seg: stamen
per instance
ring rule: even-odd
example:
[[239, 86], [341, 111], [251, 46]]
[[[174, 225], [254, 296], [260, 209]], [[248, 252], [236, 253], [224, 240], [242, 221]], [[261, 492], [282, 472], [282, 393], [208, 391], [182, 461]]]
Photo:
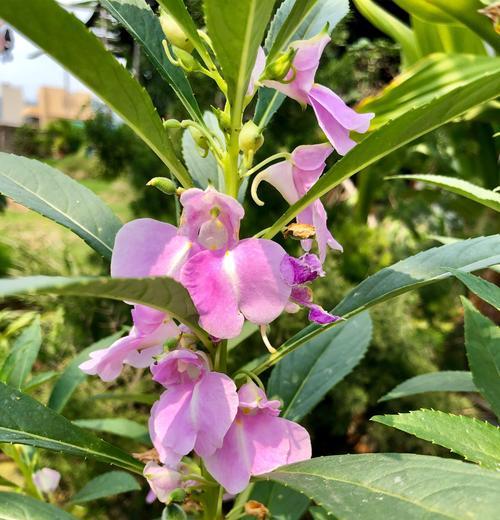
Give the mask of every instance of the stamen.
[[275, 353], [277, 351], [271, 344], [267, 336], [267, 332], [266, 331], [267, 325], [261, 325], [260, 327], [260, 331], [262, 339], [266, 347], [271, 354]]

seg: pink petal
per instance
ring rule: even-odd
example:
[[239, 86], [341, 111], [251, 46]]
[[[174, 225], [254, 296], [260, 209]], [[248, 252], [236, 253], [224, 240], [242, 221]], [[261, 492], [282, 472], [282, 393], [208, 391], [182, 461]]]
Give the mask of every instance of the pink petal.
[[218, 338], [230, 338], [238, 336], [243, 325], [244, 318], [239, 309], [236, 288], [238, 284], [231, 251], [226, 252], [220, 251], [202, 251], [190, 259], [185, 265], [181, 275], [181, 282], [189, 292], [200, 316], [200, 324], [211, 335]]
[[286, 253], [280, 245], [270, 240], [253, 238], [243, 240], [229, 253], [234, 259], [234, 272], [232, 266], [228, 271], [236, 284], [239, 297], [239, 309], [250, 322], [261, 325], [270, 323], [282, 313], [288, 301], [291, 290], [281, 276], [280, 265]]
[[254, 92], [256, 87], [256, 83], [264, 71], [266, 63], [266, 57], [263, 48], [259, 46], [256, 59], [253, 70], [252, 70], [247, 90], [247, 95], [251, 95], [255, 93]]
[[176, 470], [167, 466], [162, 466], [153, 461], [149, 461], [145, 466], [143, 472], [144, 476], [147, 480], [151, 488], [152, 495], [148, 494], [146, 501], [151, 504], [156, 497], [160, 502], [164, 502], [169, 499], [171, 492], [182, 486], [181, 474]]
[[259, 174], [263, 180], [269, 183], [278, 190], [285, 200], [290, 204], [292, 204], [298, 200], [300, 196], [295, 186], [293, 171], [293, 166], [291, 162], [286, 160], [274, 164]]
[[196, 438], [196, 434], [190, 414], [190, 403], [194, 386], [186, 384], [174, 386], [165, 391], [157, 402], [153, 405], [149, 422], [149, 429], [152, 442], [159, 454], [161, 462], [171, 465], [179, 462], [181, 458], [193, 449]]
[[302, 145], [295, 148], [292, 154], [293, 161], [298, 169], [307, 171], [320, 169], [324, 168], [326, 160], [332, 152], [334, 150], [329, 143], [320, 143], [322, 144], [310, 145]]
[[47, 467], [45, 467], [33, 473], [33, 481], [38, 490], [44, 493], [50, 493], [56, 490], [59, 484], [61, 478], [61, 474], [57, 471]]
[[255, 450], [251, 443], [247, 438], [243, 419], [239, 413], [235, 420], [224, 438], [223, 446], [213, 454], [203, 459], [205, 466], [214, 479], [218, 482], [231, 494], [236, 494], [244, 490], [247, 486], [250, 480], [251, 472], [251, 467], [254, 456]]
[[151, 365], [151, 371], [153, 375], [153, 380], [167, 387], [186, 383], [193, 384], [197, 381], [208, 368], [208, 362], [197, 353], [186, 349], [178, 349], [169, 353], [156, 364]]
[[287, 431], [286, 434], [290, 444], [286, 464], [290, 464], [292, 463], [310, 459], [312, 455], [311, 442], [309, 434], [305, 428], [294, 422], [283, 418], [276, 419], [280, 421], [284, 424]]
[[236, 415], [238, 407], [238, 397], [235, 384], [228, 376], [215, 372], [207, 372], [195, 386], [191, 403], [191, 415], [193, 419], [194, 426], [198, 433], [194, 449], [197, 454], [203, 457], [213, 454], [215, 450], [222, 446], [224, 437], [229, 429]]

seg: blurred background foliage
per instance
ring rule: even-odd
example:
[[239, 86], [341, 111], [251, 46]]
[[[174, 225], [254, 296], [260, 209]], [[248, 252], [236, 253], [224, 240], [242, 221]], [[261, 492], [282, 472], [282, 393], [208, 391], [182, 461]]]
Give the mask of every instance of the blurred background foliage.
[[[498, 145], [492, 136], [500, 123], [487, 110], [443, 128], [379, 161], [360, 177], [348, 181], [325, 197], [331, 230], [344, 247], [344, 254], [330, 253], [326, 268], [327, 276], [315, 283], [316, 300], [331, 309], [349, 289], [371, 274], [407, 256], [451, 238], [463, 238], [499, 231], [493, 212], [457, 196], [411, 182], [383, 180], [386, 176], [410, 173], [435, 173], [459, 177], [491, 189], [498, 185]], [[328, 394], [325, 400], [304, 420], [313, 437], [314, 455], [379, 451], [443, 454], [444, 450], [395, 430], [369, 422], [370, 416], [425, 407], [478, 416], [483, 413], [482, 403], [475, 397], [452, 394], [430, 394], [381, 403], [376, 401], [398, 383], [418, 374], [439, 370], [466, 370], [462, 331], [462, 316], [458, 298], [462, 286], [448, 281], [408, 294], [373, 308], [374, 334], [370, 349], [360, 365]], [[174, 200], [145, 185], [150, 178], [169, 174], [159, 160], [133, 133], [103, 108], [85, 125], [58, 120], [42, 131], [26, 126], [19, 129], [16, 139], [19, 154], [42, 159], [82, 182], [105, 200], [124, 221], [146, 215], [175, 222]], [[39, 313], [42, 317], [44, 343], [34, 371], [62, 370], [78, 352], [103, 337], [119, 330], [129, 319], [128, 306], [103, 300], [80, 300], [76, 298], [35, 297], [10, 300], [0, 304], [0, 360], [5, 357], [20, 328]], [[0, 276], [33, 274], [90, 275], [107, 273], [109, 266], [69, 232], [10, 202], [0, 216]], [[335, 31], [319, 72], [318, 81], [330, 87], [352, 105], [372, 96], [391, 81], [409, 61], [398, 44], [354, 10]], [[138, 402], [95, 398], [104, 392], [159, 393], [141, 371], [127, 369], [118, 381], [107, 385], [94, 378], [80, 385], [64, 413], [70, 419], [124, 417], [146, 425], [149, 406]], [[257, 160], [280, 150], [322, 139], [311, 110], [303, 112], [297, 103], [286, 102], [269, 127]], [[136, 53], [129, 35], [107, 21], [107, 30], [113, 33], [114, 49], [135, 73], [150, 93], [162, 117], [184, 119], [183, 109], [144, 57]], [[92, 461], [81, 462], [47, 453], [42, 455], [45, 463], [60, 470], [63, 476], [60, 494], [67, 496], [104, 468]], [[80, 515], [87, 518], [144, 518], [144, 495], [135, 493], [80, 509]], [[267, 226], [285, 209], [285, 204], [268, 185], [262, 187], [261, 198], [267, 203], [263, 210], [247, 201], [243, 235], [250, 235]], [[305, 313], [280, 317], [272, 326], [270, 336], [276, 346], [306, 325]], [[234, 368], [264, 351], [260, 338], [253, 336], [231, 354]], [[200, 106], [219, 105], [210, 83], [196, 76], [191, 78]], [[418, 31], [429, 52], [435, 51], [440, 41], [421, 34], [432, 29], [420, 23]], [[134, 441], [102, 434], [133, 452], [148, 448]], [[390, 10], [404, 21], [411, 22], [407, 13], [390, 1]], [[35, 395], [44, 403], [48, 399], [50, 384], [38, 388]], [[189, 6], [197, 21], [202, 24], [199, 1], [190, 1]], [[100, 25], [100, 8], [96, 6], [90, 25]], [[292, 254], [299, 254], [299, 246], [286, 242]], [[173, 136], [180, 152], [181, 133]], [[488, 275], [498, 282], [498, 273]], [[489, 309], [489, 317], [500, 318]]]

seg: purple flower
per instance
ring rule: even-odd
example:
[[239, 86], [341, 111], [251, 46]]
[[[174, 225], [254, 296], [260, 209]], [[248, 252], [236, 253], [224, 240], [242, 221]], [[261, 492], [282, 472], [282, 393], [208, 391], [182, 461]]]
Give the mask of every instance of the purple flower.
[[313, 303], [313, 294], [311, 289], [305, 285], [313, 281], [320, 276], [324, 276], [324, 272], [319, 258], [313, 254], [308, 253], [299, 258], [288, 256], [284, 258], [281, 264], [281, 271], [283, 278], [292, 288], [290, 297], [290, 301], [287, 307], [287, 311], [291, 313], [297, 312], [300, 306], [304, 306], [310, 309], [309, 314], [309, 320], [321, 324], [332, 323], [342, 318], [333, 315], [324, 310], [321, 306]]
[[214, 451], [222, 446], [223, 439], [235, 417], [238, 405], [238, 398], [234, 382], [224, 374], [210, 371], [208, 362], [203, 353], [180, 349], [170, 353], [158, 363], [151, 367], [154, 380], [168, 388], [153, 406], [149, 423], [149, 428], [152, 441], [159, 454], [160, 460], [166, 464], [177, 464], [183, 456], [194, 450], [200, 456], [211, 455]]
[[[332, 147], [327, 143], [312, 145], [303, 145], [296, 148], [292, 153], [291, 159], [278, 162], [259, 173], [256, 177], [252, 186], [252, 192], [257, 202], [262, 204], [256, 196], [256, 192], [258, 185], [262, 180], [266, 181], [276, 188], [289, 204], [293, 204], [306, 194], [319, 178], [325, 167], [325, 161], [332, 151]], [[334, 239], [327, 226], [327, 215], [322, 203], [319, 199], [313, 202], [296, 217], [297, 222], [312, 225], [315, 231], [321, 262], [325, 260], [328, 247], [342, 251], [342, 246]], [[307, 239], [300, 242], [305, 251], [310, 251], [313, 240]]]
[[344, 155], [357, 144], [349, 136], [351, 130], [362, 133], [367, 131], [374, 114], [359, 114], [347, 106], [338, 95], [328, 88], [314, 82], [316, 72], [324, 49], [330, 41], [330, 37], [324, 31], [311, 39], [292, 42], [291, 46], [296, 52], [291, 69], [285, 77], [283, 82], [265, 79], [264, 84], [281, 92], [304, 106], [308, 104], [312, 106], [320, 126], [332, 145], [340, 155]]
[[172, 492], [176, 489], [183, 487], [182, 475], [177, 469], [165, 465], [163, 466], [153, 461], [149, 461], [144, 468], [143, 474], [151, 488], [146, 500], [148, 503], [152, 503], [156, 498], [161, 502], [166, 503], [169, 499]]
[[303, 427], [291, 421], [278, 417], [280, 401], [269, 401], [264, 392], [253, 383], [247, 383], [241, 387], [238, 393], [239, 401], [238, 413], [231, 427], [226, 435], [222, 446], [212, 454], [203, 458], [207, 471], [230, 493], [235, 494], [244, 490], [248, 484], [251, 476], [263, 474], [273, 470], [283, 465], [311, 458], [311, 447], [309, 434]]
[[275, 319], [283, 312], [290, 295], [290, 288], [283, 280], [280, 274], [280, 264], [286, 253], [281, 246], [270, 240], [250, 238], [238, 241], [239, 223], [244, 214], [242, 206], [234, 199], [209, 188], [204, 191], [197, 189], [190, 189], [183, 193], [181, 201], [185, 206], [180, 229], [193, 240], [198, 240], [205, 249], [191, 256], [182, 269], [180, 280], [189, 292], [200, 316], [200, 324], [213, 337], [224, 339], [236, 337], [241, 331], [245, 318], [251, 322], [260, 325], [266, 325]]
[[61, 474], [57, 471], [47, 467], [45, 467], [33, 473], [33, 481], [35, 485], [39, 491], [46, 494], [55, 491], [59, 485]]

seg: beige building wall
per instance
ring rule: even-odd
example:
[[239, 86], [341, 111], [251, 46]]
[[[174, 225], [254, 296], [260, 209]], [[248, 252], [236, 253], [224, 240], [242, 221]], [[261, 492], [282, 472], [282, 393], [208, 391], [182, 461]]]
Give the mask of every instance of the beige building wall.
[[24, 108], [23, 93], [21, 88], [4, 83], [0, 85], [0, 125], [16, 126], [22, 126], [24, 119], [23, 114]]

